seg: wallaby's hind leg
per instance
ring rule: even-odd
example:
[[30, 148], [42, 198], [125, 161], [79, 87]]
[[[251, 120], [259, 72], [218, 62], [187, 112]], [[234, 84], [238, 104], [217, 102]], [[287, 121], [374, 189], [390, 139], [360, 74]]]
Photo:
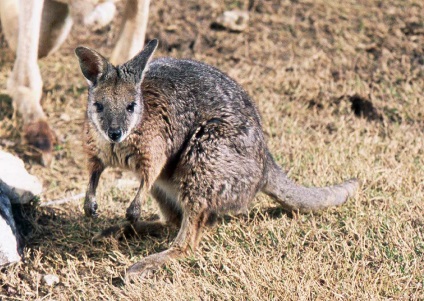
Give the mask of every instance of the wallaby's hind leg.
[[[226, 123], [217, 119], [214, 119], [202, 125], [194, 133], [186, 148], [180, 156], [180, 160], [174, 174], [178, 176], [179, 199], [178, 203], [182, 211], [182, 220], [179, 233], [169, 249], [160, 253], [148, 256], [128, 269], [128, 274], [139, 274], [145, 277], [171, 259], [178, 258], [195, 249], [199, 244], [204, 229], [212, 224], [217, 214], [244, 211], [260, 187], [261, 183], [263, 166], [253, 157], [260, 152], [260, 144], [250, 145], [244, 141], [240, 141], [241, 138], [233, 127], [227, 127]], [[215, 134], [220, 131], [227, 131], [227, 137], [223, 138]], [[247, 139], [252, 138], [242, 135]], [[254, 131], [248, 133], [254, 135]]]
[[131, 266], [127, 271], [127, 276], [139, 276], [142, 278], [149, 277], [153, 272], [172, 259], [181, 257], [190, 250], [195, 250], [200, 239], [203, 230], [209, 218], [210, 211], [205, 200], [201, 201], [199, 199], [195, 200], [190, 197], [188, 197], [183, 200], [185, 207], [181, 227], [177, 236], [169, 249], [159, 253], [151, 255], [142, 259], [141, 261]]

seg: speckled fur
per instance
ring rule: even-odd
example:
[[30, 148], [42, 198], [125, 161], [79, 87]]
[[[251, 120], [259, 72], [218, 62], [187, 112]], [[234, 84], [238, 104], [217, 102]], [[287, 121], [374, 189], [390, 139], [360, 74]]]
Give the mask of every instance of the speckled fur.
[[[150, 190], [163, 213], [162, 225], [173, 224], [181, 228], [171, 247], [164, 252], [147, 257], [129, 269], [128, 273], [147, 275], [171, 258], [180, 256], [197, 245], [204, 227], [212, 224], [216, 217], [223, 214], [245, 212], [258, 192], [262, 191], [271, 196], [287, 209], [305, 211], [316, 210], [343, 203], [358, 187], [357, 181], [353, 180], [337, 186], [318, 188], [308, 188], [292, 183], [275, 163], [266, 146], [258, 110], [245, 92], [237, 83], [215, 68], [200, 62], [163, 58], [148, 62], [158, 43], [154, 40], [134, 59], [122, 66], [114, 67], [96, 52], [84, 48], [76, 51], [84, 74], [90, 83], [87, 119], [85, 125], [85, 149], [89, 158], [90, 179], [85, 205], [86, 215], [96, 215], [95, 191], [101, 173], [108, 165], [130, 170], [139, 176], [141, 184], [136, 197], [127, 210], [127, 218], [133, 223], [127, 228], [148, 227], [138, 220], [142, 200]], [[111, 124], [119, 125], [124, 133], [128, 133], [125, 139], [117, 144], [109, 141], [106, 133]], [[136, 116], [125, 111], [126, 105], [135, 99], [139, 107]], [[92, 110], [95, 101], [104, 101], [104, 112], [99, 115]], [[138, 118], [134, 128], [129, 127], [133, 118]], [[158, 222], [154, 222], [154, 227], [158, 228]]]

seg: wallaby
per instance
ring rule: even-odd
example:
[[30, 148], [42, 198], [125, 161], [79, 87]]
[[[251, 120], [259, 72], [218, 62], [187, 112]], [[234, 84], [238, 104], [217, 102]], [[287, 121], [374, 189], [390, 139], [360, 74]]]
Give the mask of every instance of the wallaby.
[[[152, 39], [139, 54], [123, 65], [114, 66], [98, 53], [85, 47], [75, 48], [82, 72], [89, 84], [87, 114], [84, 130], [85, 138], [84, 146], [88, 155], [90, 176], [84, 207], [86, 215], [95, 217], [97, 208], [95, 193], [101, 173], [109, 165], [134, 171], [142, 181], [135, 198], [127, 209], [126, 216], [130, 223], [125, 227], [143, 233], [148, 233], [173, 224], [181, 228], [169, 250], [148, 256], [128, 269], [127, 273], [147, 275], [170, 259], [181, 256], [198, 245], [204, 228], [213, 224], [217, 216], [229, 213], [238, 213], [246, 211], [257, 193], [261, 191], [270, 196], [286, 209], [303, 212], [319, 210], [344, 203], [358, 189], [358, 182], [354, 179], [336, 186], [317, 188], [307, 188], [293, 183], [274, 161], [266, 145], [258, 110], [242, 87], [226, 75], [213, 67], [196, 61], [162, 58], [150, 61], [159, 41]], [[149, 191], [156, 200], [162, 215], [161, 220], [149, 222], [139, 221], [141, 203]]]

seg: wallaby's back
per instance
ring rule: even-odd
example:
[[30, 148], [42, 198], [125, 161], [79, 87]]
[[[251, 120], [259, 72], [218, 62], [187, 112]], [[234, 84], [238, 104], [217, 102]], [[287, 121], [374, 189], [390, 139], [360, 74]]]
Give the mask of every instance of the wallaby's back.
[[149, 93], [149, 88], [155, 89], [164, 96], [170, 109], [176, 117], [183, 117], [182, 121], [185, 123], [191, 123], [190, 127], [195, 128], [199, 123], [204, 122], [212, 118], [221, 118], [227, 120], [235, 126], [245, 125], [248, 129], [252, 128], [261, 127], [259, 114], [255, 106], [243, 89], [233, 80], [214, 67], [196, 61], [188, 60], [180, 60], [169, 58], [163, 58], [152, 61], [146, 74], [143, 83], [143, 94]]

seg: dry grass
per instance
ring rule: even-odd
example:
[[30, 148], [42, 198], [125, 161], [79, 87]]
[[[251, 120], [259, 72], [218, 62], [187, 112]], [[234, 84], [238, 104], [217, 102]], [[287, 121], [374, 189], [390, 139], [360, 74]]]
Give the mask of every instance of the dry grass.
[[[287, 215], [266, 197], [260, 195], [249, 216], [226, 218], [207, 232], [198, 252], [185, 259], [174, 262], [156, 274], [154, 279], [124, 286], [119, 278], [127, 267], [143, 256], [166, 248], [176, 234], [141, 240], [92, 242], [91, 238], [98, 231], [122, 221], [127, 204], [135, 194], [134, 186], [122, 188], [116, 185], [118, 179], [129, 177], [113, 169], [103, 176], [99, 187], [101, 216], [95, 221], [83, 217], [81, 201], [48, 209], [38, 208], [33, 218], [36, 223], [26, 250], [27, 262], [6, 269], [0, 275], [0, 299], [21, 300], [269, 300], [424, 300], [424, 97], [424, 6], [421, 0], [361, 1], [310, 0], [290, 1], [228, 1], [212, 4], [208, 1], [158, 1], [152, 3], [148, 38], [158, 37], [161, 42], [159, 56], [189, 57], [213, 64], [240, 81], [259, 106], [272, 152], [293, 178], [307, 185], [326, 185], [354, 176], [361, 178], [362, 186], [357, 196], [342, 207], [317, 214]], [[0, 147], [26, 158], [28, 169], [43, 180], [45, 188], [41, 202], [83, 192], [88, 180], [80, 141], [86, 94], [85, 82], [79, 72], [72, 48], [83, 43], [109, 55], [117, 29], [114, 25], [100, 35], [77, 28], [59, 52], [40, 62], [44, 83], [44, 107], [61, 140], [55, 151], [56, 160], [50, 169], [43, 168], [27, 155], [33, 152], [21, 144], [19, 129], [13, 128], [10, 100], [4, 95], [6, 78], [14, 57], [2, 44], [0, 71]], [[212, 30], [209, 25], [220, 12], [235, 7], [250, 8], [250, 30], [241, 34]], [[49, 272], [60, 276], [60, 283], [53, 287], [45, 286], [39, 278]], [[149, 217], [157, 211], [154, 203], [149, 199], [142, 216]]]

